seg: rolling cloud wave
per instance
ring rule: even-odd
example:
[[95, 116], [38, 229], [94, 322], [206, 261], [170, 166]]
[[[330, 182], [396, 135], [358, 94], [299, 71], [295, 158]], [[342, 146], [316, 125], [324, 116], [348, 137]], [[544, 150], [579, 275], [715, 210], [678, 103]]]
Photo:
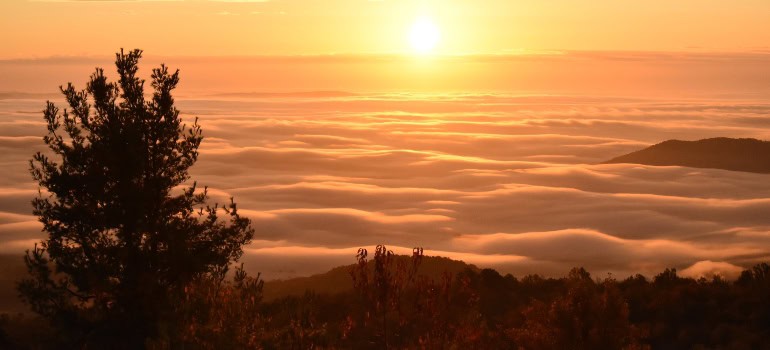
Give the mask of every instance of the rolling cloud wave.
[[[222, 202], [233, 195], [258, 232], [244, 259], [270, 279], [321, 272], [335, 265], [352, 262], [357, 247], [384, 243], [406, 252], [411, 246], [423, 246], [430, 254], [440, 254], [518, 274], [530, 273], [561, 274], [573, 266], [620, 275], [657, 272], [666, 267], [676, 267], [693, 275], [718, 271], [727, 275], [770, 256], [770, 186], [765, 175], [706, 169], [597, 163], [669, 138], [696, 139], [719, 136], [770, 139], [768, 128], [770, 105], [755, 101], [629, 100], [594, 97], [481, 94], [410, 95], [406, 94], [347, 94], [254, 95], [204, 96], [181, 99], [178, 104], [187, 117], [200, 116], [205, 137], [199, 162], [192, 170], [193, 179], [210, 187], [213, 199]], [[0, 99], [0, 164], [6, 172], [0, 180], [0, 252], [17, 255], [42, 236], [28, 201], [38, 193], [27, 173], [27, 161], [35, 150], [42, 150], [42, 101], [37, 96]]]

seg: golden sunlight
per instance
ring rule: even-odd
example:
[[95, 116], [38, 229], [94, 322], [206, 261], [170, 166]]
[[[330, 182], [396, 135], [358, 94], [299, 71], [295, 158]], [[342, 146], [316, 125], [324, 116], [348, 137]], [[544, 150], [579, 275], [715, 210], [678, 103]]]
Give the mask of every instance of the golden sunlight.
[[417, 53], [426, 53], [432, 50], [438, 43], [440, 39], [440, 32], [437, 26], [428, 18], [419, 18], [413, 24], [409, 33], [409, 40], [412, 47]]
[[0, 0], [0, 253], [0, 349], [368, 349], [770, 349], [770, 9], [770, 0], [673, 0]]

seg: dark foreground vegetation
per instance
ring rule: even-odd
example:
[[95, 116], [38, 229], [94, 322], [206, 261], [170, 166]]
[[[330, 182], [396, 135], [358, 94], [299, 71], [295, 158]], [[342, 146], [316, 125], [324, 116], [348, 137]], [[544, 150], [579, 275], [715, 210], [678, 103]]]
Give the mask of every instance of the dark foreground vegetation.
[[[424, 258], [418, 249], [412, 257], [396, 256], [379, 246], [373, 257], [359, 251], [359, 263], [349, 270], [355, 289], [334, 294], [318, 294], [308, 291], [303, 295], [278, 298], [270, 302], [261, 302], [263, 284], [236, 270], [233, 279], [205, 279], [189, 286], [184, 297], [173, 304], [180, 315], [175, 333], [144, 341], [143, 347], [154, 349], [321, 349], [326, 348], [421, 349], [770, 349], [770, 265], [761, 264], [743, 272], [737, 281], [729, 282], [718, 277], [696, 280], [677, 276], [676, 271], [667, 269], [650, 280], [639, 275], [622, 280], [594, 278], [582, 268], [572, 269], [566, 277], [557, 279], [529, 275], [519, 278], [487, 269], [468, 268], [463, 272], [432, 278], [416, 272]], [[88, 336], [78, 341], [43, 319], [19, 315], [3, 315], [0, 319], [0, 348], [18, 349], [101, 348], [89, 344]], [[108, 348], [125, 348], [121, 338], [101, 340], [113, 344]], [[79, 334], [86, 334], [94, 329], [69, 329]]]
[[239, 215], [235, 202], [210, 205], [206, 192], [189, 183], [188, 169], [196, 162], [203, 132], [197, 123], [185, 126], [170, 94], [180, 80], [164, 66], [152, 72], [153, 95], [145, 101], [144, 81], [136, 77], [141, 50], [117, 53], [118, 82], [110, 82], [98, 68], [83, 91], [70, 85], [61, 89], [70, 107], [62, 111], [49, 102], [44, 112], [48, 132], [43, 139], [49, 150], [34, 155], [30, 170], [41, 191], [32, 204], [47, 236], [24, 255], [28, 275], [17, 283], [19, 295], [35, 314], [0, 316], [0, 349], [317, 349], [322, 348], [421, 349], [770, 349], [770, 266], [762, 264], [744, 272], [737, 281], [682, 279], [669, 269], [649, 281], [640, 275], [619, 282], [611, 278], [594, 279], [582, 267], [571, 270], [565, 279], [546, 279], [533, 275], [519, 279], [490, 270], [468, 269], [429, 276], [418, 273], [426, 258], [420, 248], [410, 257], [398, 257], [381, 245], [373, 252], [358, 250], [357, 263], [348, 270], [353, 287], [335, 294], [302, 294], [263, 300], [265, 285], [258, 276], [248, 276], [238, 261], [254, 233], [248, 219]]

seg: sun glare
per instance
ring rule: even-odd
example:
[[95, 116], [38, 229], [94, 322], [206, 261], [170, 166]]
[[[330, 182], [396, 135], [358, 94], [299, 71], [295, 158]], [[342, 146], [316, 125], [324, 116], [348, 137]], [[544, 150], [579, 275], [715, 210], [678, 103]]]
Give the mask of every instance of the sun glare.
[[412, 47], [417, 53], [428, 53], [436, 46], [440, 38], [440, 34], [439, 30], [429, 18], [420, 18], [413, 24], [409, 33], [409, 40]]

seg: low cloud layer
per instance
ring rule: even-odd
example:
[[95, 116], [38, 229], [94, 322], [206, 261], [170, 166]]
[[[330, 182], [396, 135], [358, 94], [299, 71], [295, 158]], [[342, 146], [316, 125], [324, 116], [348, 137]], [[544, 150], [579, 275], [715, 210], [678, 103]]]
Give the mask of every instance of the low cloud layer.
[[[318, 93], [314, 94], [257, 94], [189, 96], [177, 101], [186, 118], [200, 117], [205, 136], [199, 161], [192, 171], [193, 178], [211, 188], [212, 199], [222, 202], [233, 195], [258, 232], [244, 258], [251, 269], [270, 279], [317, 273], [339, 264], [352, 263], [357, 248], [383, 243], [408, 253], [413, 246], [423, 246], [429, 254], [447, 256], [517, 274], [563, 275], [572, 266], [583, 266], [596, 273], [622, 276], [636, 273], [653, 274], [672, 266], [691, 276], [718, 274], [734, 277], [739, 269], [769, 258], [770, 249], [770, 183], [766, 175], [717, 170], [623, 164], [599, 165], [601, 161], [671, 138], [690, 140], [719, 136], [770, 139], [770, 105], [746, 98], [725, 100], [646, 100], [593, 97], [491, 94], [443, 94], [439, 95]], [[38, 96], [21, 94], [0, 98], [0, 165], [5, 170], [0, 182], [0, 253], [20, 254], [42, 236], [28, 202], [38, 193], [27, 172], [29, 156], [41, 148], [43, 100]]]

